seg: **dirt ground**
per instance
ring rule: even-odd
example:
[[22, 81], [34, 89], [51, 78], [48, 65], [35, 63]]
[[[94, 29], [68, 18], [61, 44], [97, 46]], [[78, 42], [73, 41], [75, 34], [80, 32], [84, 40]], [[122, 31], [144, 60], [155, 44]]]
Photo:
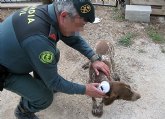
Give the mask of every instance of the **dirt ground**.
[[[91, 46], [93, 49], [97, 40], [108, 40], [114, 45], [115, 49], [115, 60], [117, 67], [117, 69], [122, 81], [129, 84], [134, 90], [138, 91], [141, 95], [141, 99], [135, 102], [130, 102], [121, 100], [115, 101], [112, 105], [104, 107], [104, 113], [101, 119], [164, 119], [165, 115], [165, 96], [164, 92], [165, 88], [165, 53], [161, 51], [165, 46], [164, 44], [157, 44], [152, 41], [148, 36], [146, 30], [147, 27], [151, 26], [155, 28], [165, 36], [165, 17], [151, 17], [151, 23], [143, 23], [131, 22], [122, 20], [114, 8], [105, 8], [97, 7], [96, 12], [96, 16], [102, 19], [100, 23], [94, 24], [89, 24], [85, 27], [85, 31], [81, 33], [83, 36]], [[36, 114], [42, 119], [98, 119], [91, 114], [91, 105], [92, 103], [91, 98], [83, 95], [69, 95], [61, 93], [54, 94], [54, 100], [51, 106], [45, 110], [44, 110]], [[88, 71], [85, 71], [80, 67], [88, 60], [83, 56], [76, 51], [67, 46], [60, 41], [58, 45], [61, 52], [61, 58], [59, 64], [59, 73], [68, 80], [79, 83], [84, 84], [88, 81]], [[18, 102], [20, 97], [6, 90], [2, 91], [4, 92], [0, 92], [0, 119], [15, 119], [13, 112]], [[137, 35], [133, 39], [133, 43], [130, 47], [125, 47], [118, 44], [118, 40], [124, 35], [129, 32], [133, 32]], [[3, 14], [2, 10], [2, 15], [7, 16], [7, 14]]]

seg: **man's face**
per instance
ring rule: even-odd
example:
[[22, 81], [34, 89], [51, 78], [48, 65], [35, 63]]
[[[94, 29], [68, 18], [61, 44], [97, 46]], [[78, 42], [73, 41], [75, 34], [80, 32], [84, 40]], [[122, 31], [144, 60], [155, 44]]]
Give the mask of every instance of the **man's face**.
[[60, 30], [64, 36], [70, 36], [74, 34], [75, 32], [79, 32], [84, 30], [84, 27], [87, 22], [83, 19], [85, 18], [83, 18], [78, 15], [74, 16], [74, 17], [69, 15], [68, 12], [64, 18], [63, 16], [63, 22], [61, 22], [62, 24]]

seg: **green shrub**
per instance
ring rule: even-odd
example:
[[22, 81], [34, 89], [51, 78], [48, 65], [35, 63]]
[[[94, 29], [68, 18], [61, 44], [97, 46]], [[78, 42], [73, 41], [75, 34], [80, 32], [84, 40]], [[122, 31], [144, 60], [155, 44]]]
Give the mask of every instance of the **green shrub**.
[[123, 46], [127, 47], [133, 44], [133, 39], [135, 36], [135, 34], [133, 33], [129, 32], [123, 36], [119, 39], [119, 44]]
[[165, 43], [165, 39], [163, 35], [158, 32], [155, 28], [151, 27], [150, 26], [147, 30], [148, 37], [149, 36], [152, 40], [152, 41], [156, 43], [161, 43], [159, 44], [164, 43]]

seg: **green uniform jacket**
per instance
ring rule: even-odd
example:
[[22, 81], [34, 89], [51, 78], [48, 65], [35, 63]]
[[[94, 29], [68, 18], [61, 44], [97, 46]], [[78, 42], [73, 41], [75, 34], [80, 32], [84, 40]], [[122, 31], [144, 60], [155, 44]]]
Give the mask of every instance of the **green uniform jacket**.
[[70, 94], [85, 94], [85, 86], [68, 81], [58, 74], [57, 69], [57, 64], [58, 60], [56, 56], [57, 52], [56, 43], [61, 40], [68, 45], [73, 48], [77, 50], [89, 59], [95, 54], [89, 46], [82, 37], [74, 35], [70, 37], [63, 37], [59, 30], [58, 25], [56, 18], [56, 14], [54, 10], [54, 6], [51, 4], [49, 5], [43, 5], [35, 7], [28, 7], [20, 10], [16, 12], [11, 15], [4, 21], [0, 24], [0, 64], [8, 68], [9, 72], [19, 74], [26, 74], [32, 71], [36, 72], [50, 90], [53, 90]]

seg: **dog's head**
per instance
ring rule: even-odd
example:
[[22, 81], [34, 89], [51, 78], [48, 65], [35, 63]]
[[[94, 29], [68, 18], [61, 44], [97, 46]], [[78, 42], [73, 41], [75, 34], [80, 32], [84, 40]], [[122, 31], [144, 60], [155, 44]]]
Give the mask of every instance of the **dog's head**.
[[120, 99], [126, 100], [129, 101], [135, 101], [139, 99], [141, 97], [140, 94], [139, 94], [136, 92], [132, 90], [130, 86], [124, 83], [116, 81], [112, 81], [111, 83], [110, 81], [111, 89], [109, 93], [108, 91], [107, 95], [110, 97], [108, 98], [104, 98], [103, 101], [105, 105], [109, 105], [115, 101], [115, 100]]

